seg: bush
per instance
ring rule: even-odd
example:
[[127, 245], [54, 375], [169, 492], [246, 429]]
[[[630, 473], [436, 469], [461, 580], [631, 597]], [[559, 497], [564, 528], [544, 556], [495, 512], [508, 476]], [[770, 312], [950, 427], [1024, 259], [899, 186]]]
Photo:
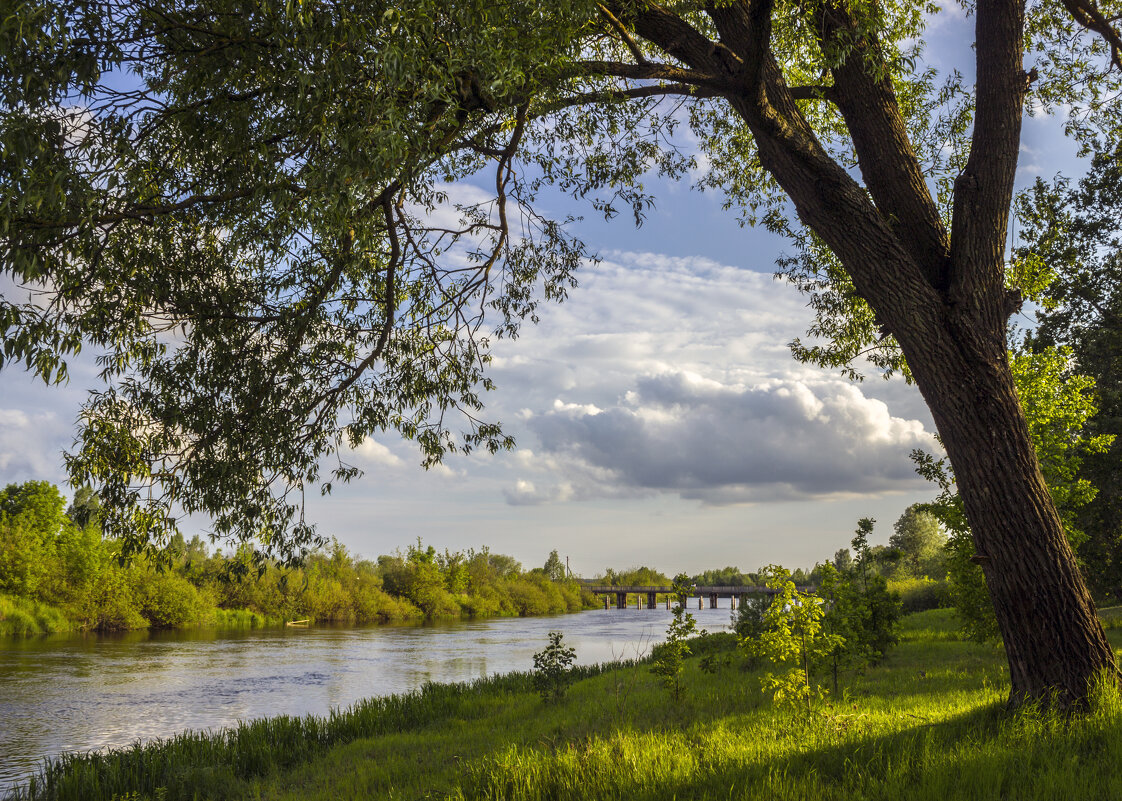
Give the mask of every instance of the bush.
[[137, 576], [136, 598], [140, 613], [151, 626], [158, 628], [174, 628], [200, 624], [204, 616], [204, 606], [198, 590], [183, 576], [169, 572], [155, 572]]
[[80, 603], [80, 615], [86, 628], [98, 631], [121, 631], [144, 628], [149, 625], [136, 606], [134, 593], [125, 571], [108, 565], [101, 573], [93, 584], [89, 593]]
[[939, 581], [925, 577], [888, 580], [888, 590], [899, 595], [904, 614], [909, 614], [939, 608], [944, 608], [950, 605], [948, 586], [946, 581]]
[[550, 598], [542, 588], [534, 583], [524, 578], [519, 578], [508, 583], [508, 590], [518, 615], [523, 616], [530, 616], [548, 614], [551, 610]]
[[405, 599], [395, 598], [379, 588], [370, 586], [358, 588], [354, 591], [353, 600], [356, 622], [361, 623], [385, 622], [398, 621], [418, 617], [424, 613]]

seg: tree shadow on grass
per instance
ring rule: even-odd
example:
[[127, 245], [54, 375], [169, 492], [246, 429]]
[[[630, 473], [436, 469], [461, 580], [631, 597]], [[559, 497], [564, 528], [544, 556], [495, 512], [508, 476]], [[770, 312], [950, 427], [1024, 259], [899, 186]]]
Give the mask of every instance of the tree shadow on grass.
[[[838, 731], [836, 739], [806, 730], [808, 746], [768, 757], [765, 749], [722, 747], [721, 742], [700, 736], [682, 737], [667, 731], [628, 732], [594, 743], [574, 744], [567, 754], [528, 754], [485, 759], [474, 765], [464, 796], [507, 799], [626, 799], [632, 801], [679, 799], [885, 799], [915, 801], [954, 799], [1094, 799], [1122, 797], [1122, 776], [1114, 769], [1122, 755], [1122, 719], [1066, 719], [1040, 712], [1009, 713], [997, 700], [933, 724], [918, 723], [889, 733], [860, 734]], [[775, 731], [775, 738], [798, 739], [798, 733]], [[721, 737], [735, 736], [722, 730]]]

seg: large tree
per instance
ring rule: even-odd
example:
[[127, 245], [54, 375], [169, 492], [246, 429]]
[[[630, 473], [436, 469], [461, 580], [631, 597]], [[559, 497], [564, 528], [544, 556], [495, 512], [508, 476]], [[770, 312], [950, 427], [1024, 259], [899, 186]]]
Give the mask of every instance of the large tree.
[[[4, 362], [21, 361], [48, 381], [65, 376], [65, 359], [86, 344], [100, 350], [107, 386], [91, 398], [69, 470], [102, 496], [106, 530], [140, 544], [173, 528], [176, 513], [202, 511], [213, 515], [216, 532], [290, 555], [315, 535], [302, 519], [299, 492], [354, 476], [354, 468], [325, 458], [381, 429], [417, 439], [428, 461], [458, 448], [510, 446], [497, 425], [479, 421], [488, 331], [508, 336], [546, 300], [565, 296], [584, 247], [533, 206], [539, 192], [551, 185], [610, 215], [627, 206], [639, 220], [650, 202], [641, 180], [650, 169], [678, 178], [696, 163], [671, 138], [677, 124], [689, 124], [712, 166], [702, 184], [721, 188], [744, 215], [793, 234], [803, 248], [799, 270], [824, 316], [818, 332], [869, 345], [882, 366], [905, 365], [929, 404], [956, 476], [1005, 640], [1015, 700], [1057, 692], [1066, 703], [1084, 698], [1093, 676], [1116, 667], [1034, 456], [1006, 353], [1006, 320], [1018, 301], [1004, 274], [1006, 231], [1025, 105], [1083, 104], [1072, 130], [1083, 137], [1110, 129], [1122, 42], [1093, 0], [1036, 0], [1027, 37], [1024, 1], [967, 2], [976, 27], [973, 90], [956, 71], [940, 86], [923, 60], [924, 7], [876, 0], [730, 0], [723, 2], [421, 0], [367, 3], [151, 0], [135, 3], [23, 0], [0, 20], [3, 109], [0, 211], [3, 273], [34, 292], [28, 299], [7, 290], [0, 311]], [[460, 206], [460, 224], [430, 213], [445, 201], [444, 183], [486, 172], [494, 193], [489, 203]], [[448, 415], [457, 409], [469, 423], [457, 434]], [[1026, 46], [1034, 51], [1034, 70], [1024, 71]]]

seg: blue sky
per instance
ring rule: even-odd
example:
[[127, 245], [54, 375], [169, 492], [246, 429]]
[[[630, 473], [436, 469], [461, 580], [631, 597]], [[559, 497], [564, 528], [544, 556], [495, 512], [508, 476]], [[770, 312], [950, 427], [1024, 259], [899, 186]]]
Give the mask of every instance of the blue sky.
[[[368, 557], [423, 539], [441, 549], [487, 546], [535, 566], [556, 548], [579, 574], [594, 575], [604, 568], [647, 564], [671, 573], [731, 565], [751, 570], [765, 564], [809, 565], [848, 545], [858, 517], [873, 516], [879, 521], [874, 541], [887, 542], [892, 523], [909, 504], [931, 498], [935, 491], [914, 475], [908, 453], [915, 447], [933, 449], [933, 423], [918, 393], [898, 380], [868, 379], [862, 384], [793, 361], [785, 344], [803, 333], [811, 317], [803, 297], [771, 275], [786, 243], [760, 229], [744, 229], [721, 206], [721, 197], [654, 180], [658, 204], [640, 230], [623, 216], [609, 224], [591, 214], [576, 229], [603, 261], [585, 268], [567, 303], [542, 309], [542, 323], [516, 340], [495, 342], [493, 376], [499, 388], [486, 397], [488, 420], [500, 420], [520, 445], [513, 454], [458, 456], [425, 473], [414, 446], [389, 438], [369, 440], [349, 456], [366, 474], [326, 499], [310, 499], [309, 512], [321, 531]], [[0, 375], [0, 482], [63, 478], [61, 452], [71, 443], [75, 416], [87, 388], [95, 385], [95, 369], [78, 361], [68, 386], [47, 388], [10, 369]], [[1023, 183], [1063, 170], [1073, 176], [1082, 171], [1055, 119], [1027, 118], [1018, 173]], [[959, 13], [939, 16], [931, 30], [931, 61], [937, 66], [969, 66], [970, 26]], [[205, 520], [189, 521], [187, 530], [205, 529]], [[452, 188], [470, 197], [470, 186]]]

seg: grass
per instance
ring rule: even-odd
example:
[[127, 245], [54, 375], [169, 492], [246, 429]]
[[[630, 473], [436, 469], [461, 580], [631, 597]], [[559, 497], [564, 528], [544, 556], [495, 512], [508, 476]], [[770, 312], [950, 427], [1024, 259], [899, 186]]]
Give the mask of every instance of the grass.
[[[847, 678], [842, 695], [810, 714], [775, 708], [757, 689], [757, 676], [732, 665], [712, 674], [699, 670], [699, 656], [687, 660], [685, 699], [675, 705], [645, 664], [584, 668], [561, 704], [544, 706], [524, 673], [484, 680], [468, 685], [430, 685], [410, 695], [371, 700], [327, 718], [280, 718], [248, 724], [218, 735], [186, 735], [146, 747], [65, 760], [49, 767], [30, 798], [158, 798], [236, 798], [275, 801], [340, 801], [344, 799], [626, 799], [630, 801], [685, 799], [1068, 799], [1122, 797], [1122, 776], [1115, 768], [1122, 755], [1122, 698], [1115, 689], [1097, 691], [1090, 713], [1072, 718], [1037, 709], [1006, 712], [1007, 677], [1001, 650], [960, 640], [947, 610], [934, 610], [905, 617], [901, 640], [882, 665]], [[728, 646], [728, 637], [695, 650]]]
[[0, 595], [0, 636], [25, 637], [73, 631], [78, 628], [66, 616], [62, 610], [42, 603], [8, 595]]
[[246, 609], [227, 609], [215, 608], [212, 621], [208, 621], [209, 625], [218, 628], [262, 628], [272, 626], [279, 626], [284, 624], [283, 619], [269, 618], [257, 612]]

